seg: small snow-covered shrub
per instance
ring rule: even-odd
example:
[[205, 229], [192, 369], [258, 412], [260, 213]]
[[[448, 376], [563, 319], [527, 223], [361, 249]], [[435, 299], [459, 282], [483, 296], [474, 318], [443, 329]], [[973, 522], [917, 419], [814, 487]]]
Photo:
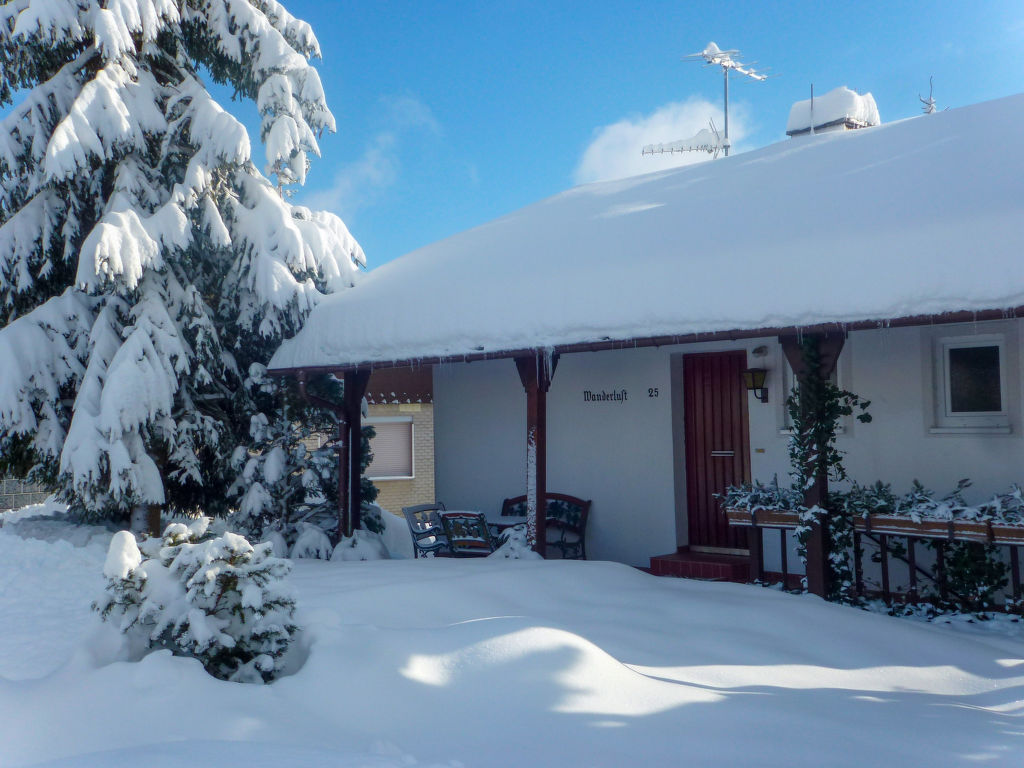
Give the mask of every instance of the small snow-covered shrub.
[[282, 658], [298, 628], [293, 621], [295, 602], [284, 579], [291, 569], [288, 561], [273, 556], [270, 542], [252, 546], [244, 537], [228, 532], [215, 537], [207, 533], [209, 518], [203, 518], [189, 526], [177, 522], [168, 526], [162, 538], [143, 541], [140, 548], [131, 532], [121, 531], [112, 538], [103, 573], [108, 580], [104, 596], [93, 605], [104, 620], [117, 622], [120, 630], [150, 648], [168, 648], [177, 654], [198, 658], [212, 676], [238, 682], [268, 682], [280, 673]]
[[355, 530], [352, 537], [343, 537], [333, 551], [331, 561], [358, 561], [390, 559], [390, 555], [380, 534], [364, 530]]
[[489, 557], [494, 558], [517, 559], [542, 559], [539, 553], [535, 552], [530, 545], [527, 536], [527, 529], [525, 524], [508, 528], [501, 532], [499, 536], [502, 543]]
[[309, 523], [300, 523], [297, 527], [298, 532], [294, 543], [291, 548], [290, 557], [294, 559], [305, 558], [326, 560], [331, 558], [333, 548], [330, 540], [323, 530], [317, 526]]

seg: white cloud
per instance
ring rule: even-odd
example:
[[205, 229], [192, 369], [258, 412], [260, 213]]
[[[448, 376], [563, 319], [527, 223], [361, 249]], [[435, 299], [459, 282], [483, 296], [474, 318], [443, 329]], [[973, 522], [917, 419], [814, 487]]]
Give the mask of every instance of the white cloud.
[[[724, 123], [721, 107], [699, 97], [692, 97], [684, 101], [669, 103], [660, 107], [650, 114], [632, 116], [595, 130], [594, 138], [584, 152], [574, 172], [575, 183], [583, 183], [620, 178], [705, 161], [712, 157], [706, 153], [696, 152], [641, 156], [642, 147], [647, 144], [667, 143], [688, 138], [707, 127], [709, 119], [713, 118], [718, 129], [722, 132]], [[734, 147], [744, 134], [746, 112], [742, 105], [730, 105], [730, 139]]]
[[401, 152], [405, 141], [410, 134], [420, 133], [439, 134], [442, 129], [428, 106], [413, 96], [385, 97], [380, 100], [382, 129], [373, 135], [357, 159], [338, 168], [330, 188], [309, 192], [303, 196], [303, 204], [315, 209], [329, 210], [340, 215], [350, 224], [355, 212], [372, 203], [397, 182], [401, 171]]

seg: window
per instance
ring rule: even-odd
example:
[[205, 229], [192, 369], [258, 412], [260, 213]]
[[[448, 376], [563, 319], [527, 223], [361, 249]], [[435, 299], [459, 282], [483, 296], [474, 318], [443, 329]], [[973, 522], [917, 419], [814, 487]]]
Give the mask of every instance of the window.
[[973, 415], [1001, 414], [1005, 412], [1003, 407], [1001, 373], [1001, 344], [950, 343], [944, 348], [947, 383], [947, 414], [951, 416], [968, 414]]
[[367, 477], [373, 480], [409, 479], [414, 477], [413, 443], [413, 424], [411, 418], [407, 417], [368, 419], [366, 423], [375, 429], [376, 435], [370, 440], [370, 447], [373, 458], [367, 469]]
[[972, 433], [1009, 434], [1019, 408], [1013, 395], [1017, 386], [1016, 363], [1016, 326], [1000, 323], [988, 327], [999, 332], [953, 336], [934, 336], [932, 357], [934, 392], [932, 433]]

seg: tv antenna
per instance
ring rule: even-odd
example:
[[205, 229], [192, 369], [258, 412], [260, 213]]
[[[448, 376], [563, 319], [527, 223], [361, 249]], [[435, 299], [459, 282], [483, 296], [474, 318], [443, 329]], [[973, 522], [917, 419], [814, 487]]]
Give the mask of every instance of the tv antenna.
[[729, 76], [730, 70], [758, 81], [765, 81], [769, 75], [757, 71], [750, 65], [746, 65], [738, 60], [740, 52], [734, 49], [728, 50], [721, 50], [714, 41], [710, 43], [700, 52], [682, 57], [684, 61], [704, 61], [705, 66], [719, 66], [723, 69], [724, 85], [724, 135], [722, 143], [724, 155], [728, 157], [730, 148], [728, 102], [729, 88]]
[[922, 104], [922, 111], [926, 114], [933, 114], [936, 110], [936, 101], [933, 97], [933, 77], [930, 75], [929, 82], [930, 86], [929, 91], [929, 96], [927, 99], [921, 98], [919, 93], [919, 100]]
[[699, 152], [706, 152], [716, 159], [723, 148], [722, 138], [714, 123], [713, 119], [710, 119], [708, 128], [703, 129], [691, 138], [664, 144], [651, 144], [643, 146], [641, 155], [670, 154], [694, 151]]

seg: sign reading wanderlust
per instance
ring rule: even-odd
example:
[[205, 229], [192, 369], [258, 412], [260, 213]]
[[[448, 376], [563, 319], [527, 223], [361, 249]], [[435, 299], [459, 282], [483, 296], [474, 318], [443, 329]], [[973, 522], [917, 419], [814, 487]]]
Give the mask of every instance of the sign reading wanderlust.
[[615, 402], [620, 403], [625, 402], [628, 398], [628, 393], [626, 389], [619, 390], [594, 392], [587, 390], [583, 390], [583, 396], [584, 402]]

